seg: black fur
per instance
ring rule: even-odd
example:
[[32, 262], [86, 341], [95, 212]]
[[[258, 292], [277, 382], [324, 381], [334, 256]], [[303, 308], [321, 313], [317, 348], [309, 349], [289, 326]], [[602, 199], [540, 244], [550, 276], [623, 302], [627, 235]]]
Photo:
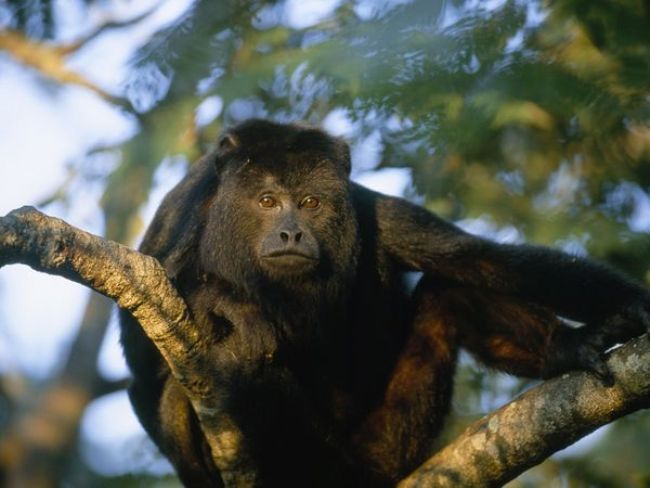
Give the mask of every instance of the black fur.
[[[457, 349], [462, 345], [490, 366], [526, 376], [546, 376], [574, 368], [590, 369], [610, 381], [600, 355], [609, 345], [642, 333], [649, 324], [650, 302], [648, 291], [614, 271], [590, 261], [540, 247], [501, 245], [470, 235], [416, 205], [374, 192], [349, 181], [350, 161], [348, 145], [314, 128], [252, 120], [225, 134], [217, 149], [193, 166], [187, 177], [165, 198], [140, 248], [161, 260], [185, 297], [196, 320], [210, 323], [214, 332], [214, 356], [225, 407], [243, 429], [264, 486], [380, 486], [392, 484], [425, 459], [449, 406]], [[122, 313], [122, 338], [128, 363], [135, 377], [129, 393], [141, 422], [188, 486], [218, 486], [221, 482], [191, 407], [154, 346], [129, 314]], [[425, 276], [411, 295], [403, 283], [407, 271], [423, 271]], [[556, 313], [588, 324], [577, 332], [563, 326]]]

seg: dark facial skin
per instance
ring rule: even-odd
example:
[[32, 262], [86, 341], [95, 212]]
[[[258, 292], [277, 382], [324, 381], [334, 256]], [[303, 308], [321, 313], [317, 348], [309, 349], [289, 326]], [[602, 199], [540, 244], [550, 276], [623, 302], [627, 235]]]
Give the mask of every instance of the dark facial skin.
[[300, 148], [281, 157], [269, 157], [266, 152], [244, 151], [237, 146], [225, 150], [224, 162], [217, 169], [220, 179], [219, 189], [208, 210], [206, 231], [200, 245], [201, 266], [203, 270], [229, 283], [235, 288], [263, 299], [260, 292], [269, 288], [291, 290], [293, 299], [305, 297], [329, 287], [329, 293], [337, 292], [331, 288], [343, 288], [349, 285], [354, 275], [358, 251], [356, 222], [350, 200], [350, 183], [341, 177], [342, 168], [323, 154], [305, 154]]
[[[231, 226], [240, 214], [250, 225], [251, 238], [242, 237], [260, 270], [270, 279], [299, 278], [312, 272], [317, 268], [321, 260], [321, 250], [316, 235], [327, 231], [328, 222], [331, 218], [332, 208], [327, 200], [323, 201], [316, 194], [321, 192], [312, 179], [299, 187], [288, 187], [282, 184], [277, 177], [263, 170], [244, 170], [242, 177], [235, 177], [234, 187], [242, 187], [245, 183], [246, 192], [235, 202], [230, 202], [228, 190], [229, 184], [224, 184], [224, 192], [217, 196], [214, 205], [221, 214], [212, 221], [215, 233], [231, 232], [237, 235], [239, 230]], [[220, 264], [214, 263], [215, 270], [221, 268]], [[232, 203], [242, 208], [232, 208]]]
[[317, 218], [322, 211], [322, 205], [319, 198], [310, 194], [304, 196], [288, 191], [276, 184], [271, 177], [268, 185], [268, 189], [263, 191], [258, 201], [258, 205], [262, 210], [265, 229], [262, 234], [267, 236], [262, 238], [258, 253], [262, 267], [271, 275], [289, 275], [306, 273], [316, 267], [319, 261], [320, 255], [318, 243], [311, 230], [312, 219]]

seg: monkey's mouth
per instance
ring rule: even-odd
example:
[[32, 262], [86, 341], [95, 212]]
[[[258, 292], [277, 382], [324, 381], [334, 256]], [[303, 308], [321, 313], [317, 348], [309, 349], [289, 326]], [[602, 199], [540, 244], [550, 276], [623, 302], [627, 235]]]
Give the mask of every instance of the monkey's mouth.
[[317, 264], [318, 258], [315, 256], [295, 251], [296, 250], [275, 250], [262, 257], [263, 262], [274, 267], [279, 267], [289, 269], [311, 268]]
[[295, 251], [280, 250], [276, 251], [273, 251], [263, 257], [263, 259], [268, 260], [301, 260], [316, 261], [319, 259], [312, 255]]

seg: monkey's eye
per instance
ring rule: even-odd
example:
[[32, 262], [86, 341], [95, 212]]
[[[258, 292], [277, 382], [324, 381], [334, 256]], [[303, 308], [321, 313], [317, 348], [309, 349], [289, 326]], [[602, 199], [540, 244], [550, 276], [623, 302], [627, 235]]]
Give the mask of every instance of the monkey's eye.
[[260, 207], [269, 209], [275, 207], [277, 203], [275, 199], [269, 195], [265, 195], [260, 198], [259, 202], [258, 202]]
[[321, 204], [320, 200], [316, 197], [312, 196], [308, 196], [303, 199], [301, 203], [301, 207], [309, 209], [317, 209]]

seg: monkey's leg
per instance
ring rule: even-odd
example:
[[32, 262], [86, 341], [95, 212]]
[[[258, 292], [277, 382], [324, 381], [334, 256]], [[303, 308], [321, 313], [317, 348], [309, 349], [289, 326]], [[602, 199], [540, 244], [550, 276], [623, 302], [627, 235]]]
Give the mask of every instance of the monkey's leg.
[[448, 316], [453, 317], [454, 326], [457, 331], [459, 344], [486, 365], [499, 370], [520, 376], [535, 378], [543, 377], [549, 356], [549, 348], [553, 347], [552, 341], [558, 332], [574, 330], [564, 324], [549, 310], [511, 297], [476, 289], [450, 289], [445, 295], [445, 305]]
[[514, 298], [482, 290], [441, 283], [425, 278], [419, 284], [414, 297], [415, 311], [410, 335], [389, 379], [382, 403], [367, 418], [354, 439], [355, 449], [382, 475], [397, 479], [416, 467], [427, 455], [449, 409], [458, 347], [465, 347], [487, 365], [515, 374], [532, 377], [541, 376], [545, 366], [549, 341], [558, 327], [563, 327], [557, 318], [548, 310], [518, 301]]
[[431, 449], [432, 441], [439, 432], [444, 418], [449, 409], [458, 347], [458, 333], [446, 308], [444, 293], [441, 289], [419, 285], [414, 298], [416, 306], [410, 335], [389, 379], [382, 403], [369, 415], [353, 438], [354, 449], [372, 468], [379, 475], [396, 481], [415, 467]]
[[201, 430], [199, 422], [193, 409], [182, 388], [174, 379], [169, 378], [164, 388], [159, 407], [160, 425], [154, 438], [156, 443], [164, 455], [171, 461], [184, 485], [188, 487], [202, 486], [219, 487], [224, 486], [220, 475], [212, 460], [209, 448]]

